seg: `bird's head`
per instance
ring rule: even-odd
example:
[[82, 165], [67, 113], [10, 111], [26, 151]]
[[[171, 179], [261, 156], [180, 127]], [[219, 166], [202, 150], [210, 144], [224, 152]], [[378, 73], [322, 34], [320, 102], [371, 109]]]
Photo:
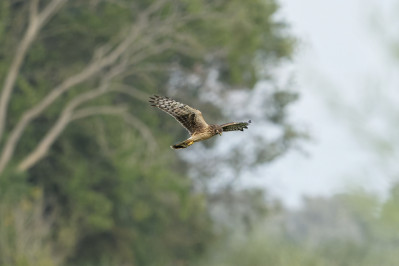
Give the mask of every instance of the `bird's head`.
[[221, 126], [217, 125], [215, 125], [214, 129], [214, 133], [215, 135], [218, 134], [221, 136], [223, 131], [223, 128]]

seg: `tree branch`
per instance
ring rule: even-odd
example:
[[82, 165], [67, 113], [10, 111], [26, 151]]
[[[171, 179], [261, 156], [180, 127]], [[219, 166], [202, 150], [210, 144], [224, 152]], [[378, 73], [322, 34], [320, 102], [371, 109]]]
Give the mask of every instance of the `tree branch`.
[[42, 12], [38, 14], [38, 8], [39, 0], [32, 0], [29, 8], [29, 16], [30, 14], [29, 23], [27, 29], [16, 49], [14, 58], [13, 58], [9, 69], [4, 82], [2, 91], [0, 97], [0, 141], [3, 135], [7, 114], [7, 110], [11, 95], [14, 88], [17, 77], [20, 71], [21, 66], [31, 45], [36, 38], [41, 28], [48, 19], [55, 14], [62, 5], [66, 0], [54, 0], [50, 2], [46, 8]]
[[150, 95], [139, 90], [131, 86], [123, 84], [114, 84], [115, 87], [111, 89], [114, 91], [129, 95], [130, 96], [143, 102], [148, 103], [148, 100]]
[[79, 110], [75, 112], [67, 111], [62, 115], [60, 117], [55, 124], [42, 140], [32, 153], [31, 153], [18, 165], [17, 169], [20, 171], [26, 171], [34, 165], [40, 160], [47, 154], [49, 148], [54, 142], [62, 132], [65, 127], [71, 122], [75, 120], [85, 118], [89, 116], [100, 115], [120, 115], [126, 112], [127, 108], [125, 107], [99, 106], [95, 107], [90, 107]]
[[32, 22], [37, 19], [38, 12], [39, 0], [31, 0], [29, 8], [29, 21], [30, 19], [29, 23], [33, 23]]
[[135, 128], [139, 132], [143, 139], [147, 142], [149, 151], [153, 153], [154, 152], [155, 152], [158, 147], [157, 142], [151, 131], [146, 124], [145, 124], [139, 119], [129, 113], [125, 113], [124, 115], [124, 119], [127, 124]]
[[[87, 81], [98, 75], [108, 68], [122, 61], [123, 67], [111, 74], [111, 78], [125, 71], [127, 67], [135, 65], [152, 56], [168, 50], [183, 49], [187, 54], [191, 51], [187, 45], [192, 46], [196, 42], [182, 35], [175, 38], [168, 38], [178, 32], [178, 26], [184, 24], [177, 13], [165, 19], [155, 14], [167, 4], [168, 0], [157, 0], [141, 13], [136, 21], [124, 35], [120, 42], [111, 41], [93, 55], [93, 60], [80, 72], [67, 78], [52, 90], [34, 106], [24, 112], [19, 120], [9, 134], [0, 155], [0, 175], [8, 164], [12, 157], [15, 149], [27, 126], [66, 92], [77, 85]], [[86, 113], [73, 111], [80, 105], [105, 93], [112, 92], [119, 92], [127, 94], [139, 100], [147, 102], [147, 95], [135, 89], [124, 87], [117, 87], [111, 90], [107, 88], [99, 89], [82, 93], [66, 105], [56, 122], [30, 154], [19, 164], [18, 169], [22, 171], [28, 169], [44, 156], [52, 144], [71, 120], [81, 117], [88, 116], [90, 112], [94, 113], [94, 110], [86, 109]], [[4, 130], [6, 111], [10, 96], [23, 59], [27, 51], [21, 53], [19, 48], [15, 58], [22, 54], [20, 61], [13, 59], [18, 63], [13, 63], [7, 76], [0, 103], [0, 137]], [[38, 25], [46, 22], [66, 0], [52, 0], [37, 17], [36, 22], [36, 27], [33, 36], [37, 35]], [[148, 130], [143, 129], [145, 125], [138, 118], [124, 118], [131, 125], [142, 125], [137, 127], [143, 138], [150, 142], [155, 140]], [[37, 11], [32, 9], [30, 14], [34, 18]], [[25, 36], [32, 36], [29, 27]], [[33, 40], [28, 39], [25, 51]], [[32, 0], [32, 6], [37, 1]], [[191, 18], [183, 18], [184, 21]], [[153, 150], [155, 148], [149, 144]]]
[[[90, 78], [95, 74], [99, 72], [104, 68], [116, 62], [119, 58], [128, 48], [130, 44], [138, 35], [140, 30], [136, 28], [132, 28], [131, 34], [126, 37], [124, 41], [120, 43], [117, 47], [106, 56], [98, 59], [97, 61], [93, 62], [81, 72], [71, 77], [66, 80], [53, 90], [36, 105], [23, 113], [22, 117], [12, 131], [2, 151], [0, 158], [0, 175], [11, 158], [14, 152], [15, 148], [25, 129], [33, 119], [37, 117], [65, 92], [74, 86], [85, 81]], [[116, 72], [120, 73], [122, 69], [118, 69]], [[121, 64], [126, 64], [123, 60]], [[117, 73], [111, 74], [115, 76]]]
[[96, 115], [101, 115], [120, 114], [124, 113], [129, 109], [125, 106], [92, 106], [94, 107], [89, 107], [80, 109], [74, 112], [70, 120], [72, 121]]
[[[62, 132], [68, 124], [73, 118], [74, 111], [78, 106], [103, 94], [107, 92], [108, 83], [106, 83], [101, 85], [98, 89], [89, 91], [80, 95], [76, 97], [67, 104], [61, 113], [61, 114], [55, 123], [38, 144], [31, 153], [26, 156], [18, 166], [17, 169], [20, 171], [25, 171], [31, 167], [37, 162], [43, 158], [47, 153], [50, 147]], [[0, 167], [0, 171], [2, 170]]]
[[54, 14], [61, 8], [63, 4], [64, 4], [69, 0], [53, 0], [45, 7], [38, 18], [40, 22], [42, 25], [48, 21], [53, 15]]
[[[97, 89], [88, 91], [79, 95], [73, 99], [66, 105], [61, 114], [53, 126], [42, 139], [32, 152], [26, 156], [18, 166], [17, 169], [20, 171], [26, 171], [45, 156], [51, 146], [70, 122], [74, 120], [92, 115], [103, 113], [112, 113], [121, 112], [121, 107], [118, 108], [109, 106], [107, 107], [89, 107], [75, 112], [76, 108], [86, 102], [94, 99], [106, 93], [113, 92], [109, 88], [109, 84], [110, 80], [122, 72], [125, 66], [124, 61], [122, 63], [112, 68], [102, 80], [101, 84]], [[1, 167], [0, 172], [3, 170]]]

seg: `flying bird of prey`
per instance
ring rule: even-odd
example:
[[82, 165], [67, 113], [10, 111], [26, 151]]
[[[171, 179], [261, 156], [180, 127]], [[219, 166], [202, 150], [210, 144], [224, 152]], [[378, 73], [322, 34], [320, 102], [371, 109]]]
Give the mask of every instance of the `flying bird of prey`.
[[179, 149], [186, 148], [196, 142], [208, 139], [218, 134], [221, 136], [224, 131], [242, 131], [247, 128], [251, 120], [247, 122], [233, 122], [220, 125], [209, 125], [204, 119], [200, 111], [182, 103], [176, 101], [167, 97], [164, 97], [155, 95], [151, 97], [149, 101], [151, 105], [157, 107], [175, 118], [183, 127], [187, 129], [191, 136], [186, 140], [172, 146], [173, 149]]

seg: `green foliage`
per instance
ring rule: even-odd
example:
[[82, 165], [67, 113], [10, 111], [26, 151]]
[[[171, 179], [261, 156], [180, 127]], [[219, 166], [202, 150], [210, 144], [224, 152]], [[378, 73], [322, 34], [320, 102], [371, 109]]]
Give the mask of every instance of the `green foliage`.
[[[216, 13], [213, 17], [211, 14], [208, 19], [187, 23], [183, 30], [188, 31], [195, 30], [196, 37], [205, 47], [206, 51], [211, 51], [212, 60], [220, 63], [221, 79], [235, 85], [252, 87], [260, 78], [264, 78], [259, 70], [260, 65], [264, 65], [267, 62], [276, 62], [282, 58], [289, 57], [292, 52], [294, 41], [285, 31], [286, 26], [274, 20], [273, 15], [277, 10], [277, 4], [273, 1], [268, 0], [266, 1], [261, 0], [251, 1], [243, 5], [241, 1], [233, 1], [219, 1], [217, 5], [217, 9], [221, 13]], [[188, 3], [186, 8], [190, 11], [198, 12], [204, 9], [206, 5], [197, 1], [187, 1]]]
[[227, 246], [224, 245], [219, 247], [210, 255], [208, 259], [200, 263], [200, 265], [221, 266], [229, 266], [233, 265], [248, 266], [254, 266], [273, 265], [277, 266], [294, 265], [304, 265], [311, 266], [322, 265], [323, 259], [314, 256], [311, 252], [299, 246], [294, 244], [287, 239], [282, 238], [281, 236], [275, 237], [270, 234], [266, 234], [262, 231], [255, 231], [254, 233], [244, 236], [233, 238], [228, 240], [228, 242], [232, 243]]
[[[2, 183], [2, 188], [8, 192], [0, 194], [0, 214], [2, 218], [0, 222], [0, 265], [14, 265], [18, 266], [33, 265], [53, 266], [59, 265], [57, 259], [52, 252], [50, 237], [51, 232], [50, 225], [47, 218], [43, 216], [44, 206], [42, 190], [37, 187], [25, 188], [22, 196], [21, 190], [17, 191], [16, 187], [25, 186], [21, 183], [17, 185], [6, 184]], [[19, 183], [18, 177], [14, 177], [14, 182]], [[15, 193], [12, 197], [7, 193]]]
[[[140, 0], [94, 1], [73, 0], [68, 2], [43, 27], [28, 51], [17, 77], [8, 110], [4, 136], [1, 140], [2, 148], [7, 144], [14, 128], [28, 109], [33, 107], [72, 76], [78, 76], [93, 60], [115, 50], [132, 28], [147, 27], [145, 33], [132, 43], [129, 50], [111, 66], [105, 67], [85, 80], [74, 85], [28, 125], [18, 143], [8, 166], [0, 178], [0, 265], [190, 265], [203, 255], [215, 238], [215, 222], [211, 217], [206, 194], [197, 190], [187, 175], [188, 165], [168, 149], [173, 137], [163, 133], [176, 128], [173, 119], [161, 119], [142, 98], [158, 89], [159, 94], [166, 94], [166, 84], [173, 74], [171, 69], [176, 67], [191, 75], [199, 65], [208, 71], [215, 67], [221, 74], [220, 81], [228, 87], [236, 85], [250, 87], [262, 78], [258, 67], [290, 56], [293, 40], [284, 34], [285, 26], [272, 18], [278, 7], [274, 1], [190, 1], [182, 0], [169, 2], [143, 22], [139, 17], [157, 1]], [[135, 96], [131, 98], [115, 91], [96, 98], [79, 108], [116, 105], [125, 106], [135, 122], [127, 123], [122, 116], [107, 117], [95, 116], [71, 121], [50, 147], [43, 158], [22, 174], [17, 172], [18, 165], [43, 139], [71, 101], [83, 93], [88, 92], [99, 86], [112, 67], [120, 63], [129, 65], [124, 73], [109, 82], [113, 89], [119, 84], [136, 88]], [[0, 80], [2, 84], [28, 24], [30, 1], [1, 1], [0, 6]], [[170, 40], [173, 44], [169, 49], [157, 51], [156, 45]], [[287, 102], [283, 99], [275, 99], [280, 107], [276, 112], [283, 112]], [[52, 1], [40, 0], [39, 11]], [[215, 116], [220, 116], [221, 107], [212, 106]], [[158, 26], [171, 26], [157, 36]]]
[[228, 265], [293, 265], [342, 266], [363, 265], [367, 266], [378, 265], [395, 265], [399, 258], [397, 251], [399, 240], [397, 225], [397, 213], [393, 203], [397, 198], [397, 184], [392, 190], [387, 200], [383, 202], [377, 199], [375, 195], [360, 191], [353, 192], [329, 198], [308, 198], [304, 207], [296, 211], [287, 210], [273, 217], [258, 226], [252, 231], [248, 233], [239, 232], [233, 237], [229, 237], [215, 247], [199, 265], [223, 266]]

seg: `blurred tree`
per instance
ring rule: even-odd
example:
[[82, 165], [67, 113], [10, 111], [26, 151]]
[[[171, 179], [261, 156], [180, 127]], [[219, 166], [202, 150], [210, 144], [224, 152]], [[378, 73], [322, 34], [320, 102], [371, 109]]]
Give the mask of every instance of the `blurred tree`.
[[[398, 171], [399, 145], [397, 135], [398, 128], [399, 100], [397, 91], [398, 85], [398, 65], [394, 63], [382, 72], [383, 76], [379, 78], [375, 72], [364, 79], [367, 83], [362, 91], [352, 98], [342, 95], [337, 95], [335, 91], [330, 91], [328, 101], [335, 103], [334, 114], [339, 114], [353, 131], [357, 140], [367, 148], [369, 153], [375, 160], [373, 164], [354, 166], [357, 171], [354, 175], [366, 175], [375, 180], [378, 179], [385, 183], [390, 179], [390, 189], [383, 197], [358, 188], [330, 197], [308, 197], [304, 199], [304, 206], [296, 210], [284, 209], [261, 224], [249, 235], [240, 232], [231, 238], [229, 243], [224, 242], [209, 251], [208, 258], [199, 265], [299, 265], [338, 266], [360, 265], [367, 266], [380, 265], [389, 266], [398, 264], [399, 258], [398, 250], [399, 246], [399, 192]], [[378, 22], [385, 22], [379, 25], [378, 34], [379, 39], [384, 40], [384, 50], [390, 58], [397, 61], [399, 50], [397, 24], [397, 6], [386, 9], [387, 13], [380, 13], [385, 17], [378, 17]]]
[[397, 198], [397, 188], [395, 188], [386, 202], [382, 202], [375, 195], [362, 191], [356, 191], [335, 196], [331, 198], [307, 198], [303, 207], [299, 210], [283, 210], [276, 213], [265, 222], [257, 225], [252, 232], [248, 234], [236, 231], [229, 239], [229, 243], [224, 242], [215, 245], [213, 249], [209, 249], [208, 256], [198, 265], [275, 265], [280, 266], [293, 265], [316, 265], [320, 266], [357, 265], [364, 265], [368, 266], [377, 265], [395, 265], [399, 257], [397, 252], [399, 240], [397, 225], [397, 212], [393, 205]]
[[[49, 265], [186, 265], [203, 253], [207, 245], [213, 238], [212, 224], [204, 194], [197, 192], [186, 175], [188, 166], [168, 150], [172, 138], [162, 133], [174, 128], [173, 119], [158, 119], [163, 115], [151, 111], [146, 101], [150, 93], [171, 94], [178, 87], [180, 100], [189, 99], [199, 107], [207, 106], [215, 118], [221, 116], [224, 105], [195, 98], [204, 92], [213, 73], [219, 73], [216, 80], [227, 90], [233, 87], [250, 87], [262, 78], [272, 79], [271, 65], [291, 55], [293, 41], [286, 33], [284, 24], [273, 19], [278, 5], [272, 0], [241, 1], [159, 0], [93, 0], [87, 1], [69, 0], [34, 0], [26, 1], [10, 0], [0, 2], [0, 83], [2, 87], [0, 99], [0, 177], [5, 216], [10, 217], [8, 223], [0, 230], [0, 257], [19, 265], [44, 265], [40, 257]], [[13, 205], [18, 210], [25, 201], [32, 201], [32, 206], [23, 211], [23, 217], [41, 214], [38, 227], [46, 229], [31, 237], [44, 240], [36, 254], [18, 259], [25, 249], [10, 255], [21, 232], [15, 222], [19, 216], [12, 213]], [[286, 100], [296, 96], [291, 93], [280, 90], [267, 96], [273, 108], [273, 123], [294, 134], [282, 134], [277, 154], [283, 153], [296, 136], [284, 120]], [[29, 198], [40, 190], [40, 198]], [[13, 230], [18, 233], [10, 235], [4, 232]], [[273, 160], [275, 156], [266, 157], [263, 161]], [[15, 200], [7, 206], [9, 196]], [[259, 154], [268, 148], [260, 146]]]

